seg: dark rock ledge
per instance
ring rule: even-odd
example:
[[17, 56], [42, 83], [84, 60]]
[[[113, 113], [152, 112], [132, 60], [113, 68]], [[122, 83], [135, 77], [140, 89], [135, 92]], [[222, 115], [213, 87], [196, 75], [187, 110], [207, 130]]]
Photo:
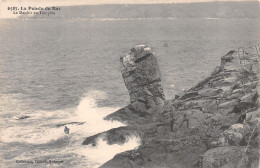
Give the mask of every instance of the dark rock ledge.
[[161, 77], [158, 64], [155, 55], [148, 46], [140, 45], [131, 49], [128, 55], [120, 58], [122, 75], [130, 96], [131, 104], [107, 116], [105, 120], [118, 120], [128, 124], [130, 126], [116, 128], [87, 138], [82, 144], [86, 145], [90, 144], [94, 145], [99, 136], [106, 139], [109, 144], [118, 143], [124, 143], [129, 135], [137, 135], [142, 139], [141, 146], [137, 149], [117, 154], [114, 158], [101, 166], [103, 168], [181, 168], [199, 167], [208, 168], [258, 168], [259, 160], [260, 127], [259, 124], [260, 119], [258, 93], [258, 58], [253, 57], [249, 59], [239, 57], [237, 51], [231, 51], [221, 57], [221, 63], [208, 78], [200, 82], [189, 90], [182, 96], [175, 96], [177, 99], [166, 100], [160, 83]]

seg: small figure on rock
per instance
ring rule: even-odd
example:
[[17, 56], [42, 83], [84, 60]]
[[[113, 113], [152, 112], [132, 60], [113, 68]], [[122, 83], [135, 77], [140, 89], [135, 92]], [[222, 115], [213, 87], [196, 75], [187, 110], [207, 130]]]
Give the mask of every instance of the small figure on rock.
[[68, 129], [66, 125], [64, 129], [65, 134], [69, 134], [69, 127]]
[[174, 115], [175, 110], [172, 106], [170, 114], [171, 119], [170, 124], [170, 128], [171, 132], [175, 131], [173, 129], [176, 119]]
[[189, 118], [187, 114], [185, 113], [184, 113], [182, 122], [180, 126], [182, 127], [184, 122], [187, 122], [187, 128], [189, 128]]

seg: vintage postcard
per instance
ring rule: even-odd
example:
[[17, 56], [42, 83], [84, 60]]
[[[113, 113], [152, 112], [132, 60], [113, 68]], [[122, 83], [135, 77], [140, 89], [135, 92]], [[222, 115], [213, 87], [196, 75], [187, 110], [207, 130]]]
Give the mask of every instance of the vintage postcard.
[[260, 18], [259, 1], [253, 0], [140, 0], [0, 0], [0, 167], [7, 168], [132, 168], [259, 168], [260, 121], [258, 92], [260, 45]]

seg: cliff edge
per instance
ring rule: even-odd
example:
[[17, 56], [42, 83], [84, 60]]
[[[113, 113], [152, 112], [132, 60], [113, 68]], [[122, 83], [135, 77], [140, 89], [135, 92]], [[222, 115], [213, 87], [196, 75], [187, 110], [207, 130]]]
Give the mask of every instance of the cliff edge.
[[129, 54], [120, 58], [122, 75], [130, 96], [130, 104], [123, 108], [107, 116], [105, 120], [118, 120], [127, 124], [129, 126], [116, 128], [87, 138], [83, 143], [84, 145], [95, 144], [95, 140], [100, 136], [105, 137], [109, 144], [119, 143], [124, 143], [128, 136], [134, 135], [140, 137], [142, 141], [138, 149], [117, 154], [114, 158], [101, 166], [103, 168], [136, 168], [140, 167], [155, 168], [187, 168], [192, 167], [215, 168], [258, 168], [259, 164], [260, 116], [259, 112], [258, 79], [258, 56], [247, 55], [245, 54], [241, 57], [237, 51], [231, 51], [221, 57], [221, 63], [208, 78], [205, 79], [187, 91], [181, 96], [175, 96], [174, 99], [166, 100], [160, 83], [161, 77], [158, 64], [155, 55], [147, 45], [138, 45], [131, 49]]

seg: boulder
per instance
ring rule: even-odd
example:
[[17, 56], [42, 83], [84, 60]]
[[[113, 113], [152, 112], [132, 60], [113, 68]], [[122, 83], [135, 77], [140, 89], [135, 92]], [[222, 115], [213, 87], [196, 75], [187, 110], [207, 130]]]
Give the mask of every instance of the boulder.
[[95, 146], [97, 145], [97, 141], [100, 137], [101, 138], [106, 141], [109, 145], [116, 144], [122, 144], [126, 142], [129, 137], [134, 136], [139, 136], [137, 132], [134, 128], [130, 127], [118, 127], [120, 128], [115, 128], [105, 132], [101, 133], [88, 137], [83, 141], [82, 145], [90, 145]]
[[247, 122], [251, 120], [257, 120], [255, 119], [260, 118], [260, 112], [258, 109], [257, 111], [253, 111], [253, 112], [246, 113], [246, 120]]
[[254, 103], [250, 102], [244, 102], [243, 101], [239, 102], [239, 103], [235, 105], [233, 112], [236, 113], [244, 113], [249, 109], [250, 109], [254, 107]]
[[132, 151], [128, 151], [115, 155], [113, 159], [103, 164], [100, 168], [132, 168], [134, 167], [139, 168], [139, 167], [141, 168], [144, 163], [142, 154], [140, 153], [136, 150], [130, 150]]
[[[239, 164], [240, 166], [240, 168], [247, 168], [248, 158], [248, 156], [245, 156], [242, 147], [234, 146], [230, 146], [228, 147], [220, 147], [211, 149], [205, 152], [202, 156], [202, 162], [203, 168], [238, 168]], [[242, 158], [243, 156], [243, 160]]]
[[250, 134], [250, 127], [248, 125], [244, 124], [233, 124], [229, 129], [224, 131], [221, 135], [221, 138], [220, 138], [222, 141], [224, 143], [219, 146], [225, 146], [229, 145], [238, 146], [245, 142], [241, 141], [247, 138], [244, 136], [248, 136], [246, 135]]

